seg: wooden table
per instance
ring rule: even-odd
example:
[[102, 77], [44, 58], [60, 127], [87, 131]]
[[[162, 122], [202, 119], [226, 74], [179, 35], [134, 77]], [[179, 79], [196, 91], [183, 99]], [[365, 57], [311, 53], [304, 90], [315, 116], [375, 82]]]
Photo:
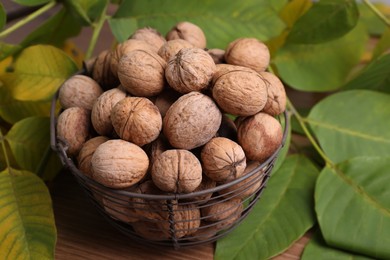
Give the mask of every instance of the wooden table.
[[[200, 259], [204, 260], [213, 259], [215, 245], [214, 243], [176, 250], [170, 248], [146, 246], [132, 240], [111, 226], [91, 203], [76, 181], [72, 174], [64, 171], [56, 178], [51, 187], [51, 192], [58, 235], [55, 258], [59, 260], [65, 260], [92, 259], [96, 260], [103, 259], [140, 259], [144, 260], [153, 259], [184, 259], [189, 260], [194, 259]], [[306, 235], [292, 246], [290, 249], [275, 258], [279, 260], [284, 259], [298, 259], [305, 245], [309, 239], [309, 235]]]

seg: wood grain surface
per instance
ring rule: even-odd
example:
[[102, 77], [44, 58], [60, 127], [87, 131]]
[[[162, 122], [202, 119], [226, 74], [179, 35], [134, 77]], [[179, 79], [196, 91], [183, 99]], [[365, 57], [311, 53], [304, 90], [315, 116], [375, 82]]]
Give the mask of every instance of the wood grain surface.
[[[199, 259], [206, 260], [213, 259], [215, 246], [214, 243], [176, 250], [164, 247], [158, 247], [140, 244], [126, 236], [111, 226], [91, 203], [70, 172], [63, 171], [55, 180], [50, 187], [52, 197], [58, 236], [55, 256], [57, 260], [100, 259], [133, 259], [137, 260], [158, 259], [184, 259], [192, 260]], [[287, 259], [299, 259], [302, 251], [305, 245], [309, 240], [310, 234], [307, 234], [284, 253], [274, 258], [278, 260]]]

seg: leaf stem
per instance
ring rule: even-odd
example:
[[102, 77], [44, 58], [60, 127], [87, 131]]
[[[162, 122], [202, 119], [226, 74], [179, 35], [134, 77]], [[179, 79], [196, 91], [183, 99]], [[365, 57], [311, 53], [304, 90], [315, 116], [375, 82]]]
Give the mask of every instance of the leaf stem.
[[294, 115], [297, 119], [304, 132], [306, 136], [309, 140], [315, 149], [324, 160], [328, 166], [332, 167], [333, 169], [334, 164], [329, 157], [327, 157], [323, 150], [322, 150], [317, 142], [307, 127], [305, 123], [305, 121], [293, 105], [291, 101], [287, 98], [287, 104], [289, 108]]
[[0, 34], [0, 38], [6, 37], [8, 35], [21, 27], [39, 16], [49, 10], [56, 5], [56, 1], [51, 1], [39, 9], [22, 19], [2, 32]]
[[102, 13], [97, 22], [92, 24], [93, 28], [93, 33], [85, 56], [85, 60], [88, 60], [92, 55], [94, 50], [99, 36], [104, 23], [108, 17], [106, 14], [107, 6], [107, 4], [106, 4]]
[[0, 140], [2, 147], [3, 152], [6, 164], [8, 168], [12, 168], [11, 167], [10, 161], [8, 156], [6, 147], [5, 143], [5, 139], [1, 130], [0, 128]]
[[390, 26], [390, 20], [381, 12], [376, 8], [374, 4], [370, 3], [372, 2], [368, 0], [363, 0], [363, 1], [371, 11], [375, 13], [389, 28]]

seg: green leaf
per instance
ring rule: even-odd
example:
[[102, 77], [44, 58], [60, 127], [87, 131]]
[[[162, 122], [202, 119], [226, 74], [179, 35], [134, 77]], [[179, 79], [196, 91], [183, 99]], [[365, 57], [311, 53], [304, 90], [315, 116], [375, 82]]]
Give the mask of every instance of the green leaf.
[[0, 3], [0, 31], [3, 28], [6, 23], [6, 13], [2, 3]]
[[331, 259], [344, 260], [368, 260], [373, 258], [367, 257], [350, 253], [351, 252], [344, 251], [334, 248], [328, 246], [324, 240], [320, 232], [318, 230], [312, 238], [311, 236], [310, 242], [306, 245], [300, 260], [310, 260], [314, 259], [319, 260], [327, 260]]
[[376, 45], [374, 50], [373, 51], [373, 59], [375, 59], [377, 58], [384, 53], [389, 53], [387, 52], [390, 48], [390, 29], [387, 29], [383, 34], [380, 39], [378, 43]]
[[286, 24], [289, 29], [291, 29], [298, 19], [303, 15], [310, 9], [313, 4], [311, 0], [292, 0], [281, 10], [280, 15], [280, 16]]
[[15, 0], [13, 1], [21, 5], [30, 6], [35, 6], [44, 4], [53, 1], [51, 0]]
[[343, 88], [347, 90], [348, 89], [367, 89], [385, 92], [390, 94], [390, 53], [385, 55], [381, 56], [365, 67], [356, 77], [346, 84]]
[[77, 71], [77, 67], [73, 61], [62, 51], [52, 46], [41, 45], [37, 45], [25, 49], [16, 60], [13, 73], [7, 73], [2, 76], [2, 79], [6, 87], [11, 91], [13, 98], [23, 101], [48, 101], [60, 86], [66, 79]]
[[0, 217], [1, 221], [0, 238], [0, 259], [54, 259], [54, 254], [56, 239], [56, 231], [50, 195], [48, 190], [44, 183], [35, 175], [27, 171], [20, 171], [8, 168], [4, 171], [0, 172]]
[[307, 119], [322, 148], [326, 154], [332, 161], [337, 163], [356, 156], [371, 156], [390, 155], [390, 95], [373, 91], [363, 90], [353, 90], [334, 94], [326, 98], [313, 107]]
[[54, 45], [58, 47], [62, 47], [66, 39], [79, 34], [81, 30], [81, 25], [71, 14], [67, 9], [63, 8], [57, 13], [48, 19], [41, 25], [30, 33], [21, 43], [20, 45], [24, 47], [35, 44], [47, 44]]
[[334, 168], [325, 167], [319, 177], [316, 185], [315, 196], [316, 205], [315, 207], [320, 227], [325, 240], [329, 245], [375, 258], [390, 259], [390, 238], [389, 234], [390, 226], [390, 195], [388, 187], [390, 180], [389, 170], [390, 166], [390, 157], [357, 157], [341, 163]]
[[148, 1], [136, 0], [123, 1], [114, 17], [109, 21], [111, 29], [117, 40], [121, 42], [128, 38], [134, 32], [134, 26], [139, 27], [151, 26], [157, 29], [163, 34], [167, 33], [178, 21], [188, 21], [194, 23], [204, 30], [208, 43], [208, 48], [225, 48], [229, 42], [239, 37], [255, 37], [265, 41], [280, 34], [285, 27], [278, 15], [279, 10], [275, 9], [275, 4], [278, 8], [281, 3], [270, 4], [271, 1], [261, 0], [252, 0], [234, 1], [228, 4], [223, 0], [208, 1], [206, 0], [190, 0], [172, 1], [168, 4], [163, 0]]
[[21, 46], [17, 45], [8, 44], [3, 42], [0, 42], [0, 61], [4, 60], [6, 58], [11, 55], [12, 55], [20, 50], [21, 50]]
[[343, 37], [333, 41], [321, 44], [288, 44], [281, 48], [276, 54], [273, 63], [277, 68], [280, 77], [292, 88], [304, 91], [312, 91], [317, 92], [334, 90], [342, 86], [351, 70], [360, 62], [360, 58], [364, 52], [366, 43], [368, 39], [364, 26], [359, 25]]
[[294, 25], [286, 41], [287, 43], [302, 44], [317, 44], [333, 40], [339, 38], [347, 33], [356, 26], [359, 16], [358, 8], [354, 0], [323, 0], [314, 4], [311, 9], [302, 16], [298, 20]]
[[29, 117], [14, 124], [5, 137], [9, 144], [12, 152], [17, 162], [22, 168], [40, 175], [42, 175], [46, 167], [47, 169], [53, 173], [46, 172], [54, 177], [61, 169], [61, 164], [55, 164], [54, 161], [50, 168], [47, 164], [52, 152], [50, 149], [50, 121], [49, 117]]
[[[386, 24], [373, 12], [366, 4], [360, 3], [358, 6], [360, 15], [360, 19], [365, 26], [367, 27], [370, 34], [379, 36], [380, 35], [387, 29]], [[388, 4], [384, 3], [373, 3], [374, 6], [384, 15], [388, 18], [390, 18], [390, 7]]]
[[108, 0], [64, 0], [64, 4], [68, 7], [82, 19], [85, 23], [90, 25], [101, 15], [104, 8], [108, 3]]
[[242, 259], [267, 259], [283, 251], [304, 234], [315, 222], [315, 215], [313, 209], [313, 202], [314, 185], [319, 172], [314, 165], [305, 157], [297, 155], [293, 155], [286, 158], [286, 159], [278, 171], [272, 174], [267, 186], [258, 202], [251, 213], [247, 217], [230, 235], [218, 241], [215, 254], [215, 260]]
[[27, 117], [34, 116], [50, 116], [50, 111], [51, 101], [41, 102], [20, 101], [13, 99], [8, 89], [3, 86], [0, 86], [0, 117], [9, 123], [13, 124], [22, 119]]

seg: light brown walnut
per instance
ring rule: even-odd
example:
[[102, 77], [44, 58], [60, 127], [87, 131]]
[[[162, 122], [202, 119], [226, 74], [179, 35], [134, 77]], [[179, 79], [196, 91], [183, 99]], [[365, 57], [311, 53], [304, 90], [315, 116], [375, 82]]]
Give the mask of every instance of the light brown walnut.
[[96, 150], [92, 157], [92, 165], [93, 179], [105, 186], [117, 189], [130, 187], [140, 181], [146, 174], [149, 164], [149, 160], [146, 154], [139, 146], [123, 140], [117, 139], [115, 140], [110, 140], [100, 145]]
[[121, 139], [131, 142], [139, 146], [142, 146], [156, 140], [160, 133], [162, 126], [162, 120], [161, 115], [158, 109], [151, 101], [146, 98], [138, 97], [127, 97], [120, 101], [112, 108], [111, 117], [112, 124], [116, 132]]
[[279, 78], [273, 74], [268, 72], [262, 72], [259, 74], [263, 77], [267, 84], [268, 90], [268, 97], [267, 102], [264, 108], [263, 107], [263, 112], [267, 113], [273, 116], [279, 115], [280, 114], [284, 112], [286, 108], [286, 93], [283, 84]]
[[241, 199], [236, 199], [226, 200], [218, 199], [220, 200], [212, 199], [203, 207], [201, 209], [202, 220], [206, 223], [211, 224], [209, 223], [214, 223], [216, 228], [219, 230], [225, 229], [234, 224], [238, 219], [241, 215], [243, 209], [243, 205]]
[[225, 57], [224, 59], [225, 52], [226, 51], [221, 49], [215, 48], [213, 49], [206, 50], [209, 54], [213, 59], [216, 65], [217, 64], [221, 64], [225, 63]]
[[193, 46], [192, 44], [185, 40], [181, 39], [176, 39], [168, 41], [163, 45], [162, 45], [158, 51], [158, 54], [167, 62], [178, 53], [181, 49], [186, 48], [192, 48]]
[[130, 39], [134, 39], [141, 40], [148, 43], [154, 47], [154, 51], [157, 52], [166, 41], [166, 40], [156, 29], [149, 27], [143, 27], [145, 28], [140, 28], [135, 31], [129, 38]]
[[90, 139], [84, 143], [78, 155], [77, 159], [78, 165], [78, 169], [83, 173], [89, 177], [92, 177], [92, 168], [91, 159], [93, 154], [99, 145], [109, 140], [107, 137], [103, 136], [99, 136], [91, 139]]
[[168, 33], [167, 32], [166, 38], [168, 41], [176, 39], [183, 39], [189, 42], [194, 46], [202, 49], [206, 48], [207, 43], [206, 41], [206, 37], [202, 29], [198, 26], [192, 23], [185, 21], [177, 23]]
[[194, 148], [202, 146], [215, 136], [220, 126], [222, 118], [222, 113], [211, 98], [198, 92], [191, 92], [180, 97], [168, 110], [163, 120], [163, 132], [172, 146], [178, 148], [190, 150]]

